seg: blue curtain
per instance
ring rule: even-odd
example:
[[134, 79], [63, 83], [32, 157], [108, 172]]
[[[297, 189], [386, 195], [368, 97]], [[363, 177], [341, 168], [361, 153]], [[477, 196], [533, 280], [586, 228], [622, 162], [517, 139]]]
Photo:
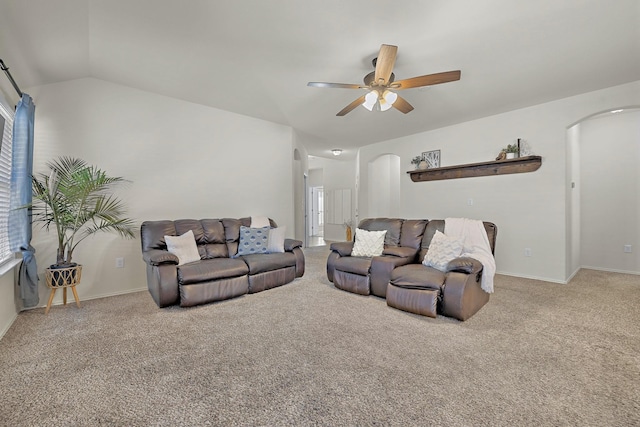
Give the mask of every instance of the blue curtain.
[[32, 230], [32, 210], [23, 208], [32, 204], [32, 183], [35, 106], [31, 97], [24, 93], [16, 108], [13, 127], [11, 187], [10, 188], [9, 236], [10, 249], [15, 252], [21, 251], [23, 259], [20, 267], [18, 283], [21, 298], [25, 308], [37, 306], [39, 302], [37, 269], [35, 255], [35, 249], [31, 246]]

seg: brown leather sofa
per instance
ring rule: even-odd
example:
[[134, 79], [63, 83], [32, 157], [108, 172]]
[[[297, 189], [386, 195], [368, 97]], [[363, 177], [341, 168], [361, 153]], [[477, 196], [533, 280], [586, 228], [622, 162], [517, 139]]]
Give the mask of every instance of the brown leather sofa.
[[350, 257], [354, 242], [338, 242], [330, 244], [331, 251], [327, 263], [327, 277], [337, 288], [362, 295], [372, 294], [381, 297], [386, 297], [387, 287], [392, 272], [396, 267], [415, 262], [426, 225], [428, 220], [408, 220], [393, 218], [363, 219], [357, 227], [369, 231], [379, 231], [386, 230], [383, 256], [369, 258], [359, 257]]
[[[305, 262], [301, 240], [285, 239], [284, 253], [254, 254], [232, 258], [237, 253], [241, 225], [248, 227], [251, 222], [250, 218], [226, 219], [193, 219], [146, 221], [141, 224], [141, 242], [143, 259], [146, 263], [147, 281], [149, 291], [158, 307], [164, 307], [177, 304], [181, 306], [192, 306], [231, 298], [249, 293], [255, 293], [291, 282], [304, 274]], [[178, 258], [168, 251], [164, 236], [179, 236], [189, 231], [193, 230], [201, 260], [195, 262], [178, 266]], [[271, 227], [276, 227], [275, 221], [270, 220]]]
[[[358, 227], [369, 231], [387, 230], [385, 237], [385, 248], [382, 256], [369, 258], [351, 257], [353, 242], [345, 242], [333, 243], [327, 262], [327, 277], [337, 288], [363, 295], [373, 295], [385, 298], [389, 306], [417, 314], [433, 317], [438, 313], [462, 320], [468, 319], [489, 301], [489, 294], [483, 291], [480, 286], [483, 267], [479, 261], [469, 258], [458, 258], [450, 262], [445, 272], [421, 264], [436, 230], [444, 232], [445, 220], [412, 220], [381, 218], [363, 220]], [[492, 253], [495, 249], [497, 229], [493, 223], [484, 222]]]

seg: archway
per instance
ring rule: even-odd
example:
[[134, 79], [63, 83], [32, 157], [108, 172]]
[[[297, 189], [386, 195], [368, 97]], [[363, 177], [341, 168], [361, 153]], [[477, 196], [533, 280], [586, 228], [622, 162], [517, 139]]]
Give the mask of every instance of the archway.
[[571, 278], [582, 268], [640, 274], [640, 258], [637, 253], [640, 248], [640, 177], [640, 165], [640, 107], [626, 107], [590, 115], [569, 127], [567, 133], [567, 278]]

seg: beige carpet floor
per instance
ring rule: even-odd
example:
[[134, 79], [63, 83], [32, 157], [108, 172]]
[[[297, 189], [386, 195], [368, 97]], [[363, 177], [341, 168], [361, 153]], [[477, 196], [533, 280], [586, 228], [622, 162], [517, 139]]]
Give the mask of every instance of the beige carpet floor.
[[158, 309], [146, 292], [83, 302], [83, 308], [55, 306], [46, 317], [43, 308], [21, 313], [0, 343], [0, 426], [308, 426], [418, 426], [640, 426], [640, 276], [582, 270], [568, 286], [504, 276], [496, 277], [496, 292], [482, 310], [465, 323], [442, 317], [433, 320], [389, 308], [383, 299], [354, 295], [334, 288], [324, 273], [327, 248], [306, 249], [307, 271], [304, 277], [280, 288], [219, 303], [187, 309], [178, 308]]

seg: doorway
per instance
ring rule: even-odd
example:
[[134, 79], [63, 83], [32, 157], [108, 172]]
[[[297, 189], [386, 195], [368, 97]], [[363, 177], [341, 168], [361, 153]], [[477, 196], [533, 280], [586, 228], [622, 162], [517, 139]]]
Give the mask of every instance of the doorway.
[[640, 234], [640, 176], [638, 172], [640, 161], [640, 146], [638, 142], [638, 124], [640, 120], [640, 108], [626, 107], [589, 116], [570, 127], [567, 131], [567, 273], [568, 281], [582, 268], [631, 274], [640, 274], [640, 257], [638, 253]]
[[324, 190], [323, 186], [313, 186], [308, 189], [308, 222], [309, 237], [308, 235], [308, 247], [325, 245], [324, 236]]

